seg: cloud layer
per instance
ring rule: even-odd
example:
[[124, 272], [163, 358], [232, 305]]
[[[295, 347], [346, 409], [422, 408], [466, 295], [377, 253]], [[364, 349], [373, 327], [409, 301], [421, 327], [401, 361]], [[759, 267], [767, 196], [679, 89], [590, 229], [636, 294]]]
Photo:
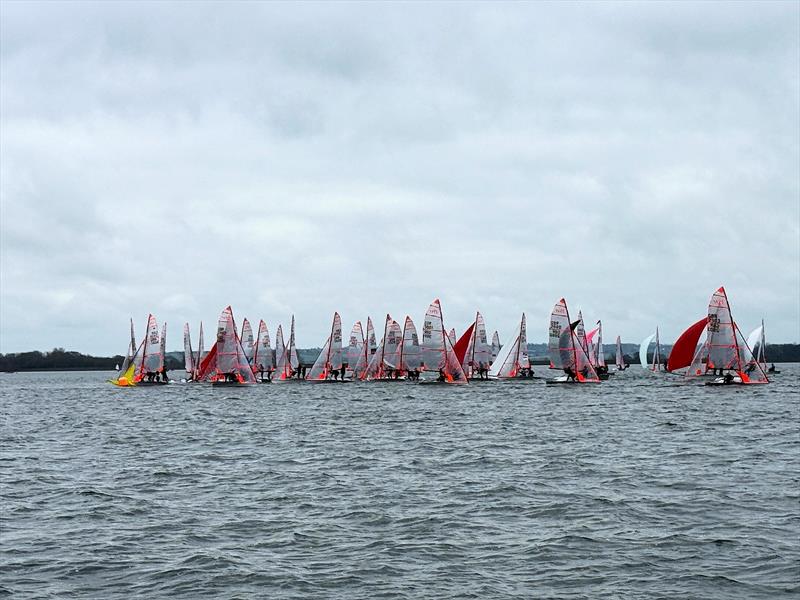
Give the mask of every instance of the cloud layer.
[[213, 324], [222, 308], [232, 303], [236, 317], [265, 318], [272, 332], [296, 313], [300, 346], [322, 345], [335, 309], [346, 324], [390, 314], [420, 320], [432, 298], [441, 297], [446, 323], [461, 330], [479, 308], [504, 338], [525, 310], [531, 342], [544, 340], [550, 308], [562, 295], [589, 320], [604, 318], [606, 336], [637, 342], [659, 325], [666, 340], [703, 314], [713, 289], [725, 284], [743, 330], [766, 318], [768, 340], [799, 341], [800, 237], [800, 9], [796, 3], [504, 4], [2, 3], [0, 81], [0, 352], [58, 346], [105, 354], [123, 351], [129, 315], [141, 331], [148, 311], [170, 324], [170, 348], [179, 348], [182, 322]]

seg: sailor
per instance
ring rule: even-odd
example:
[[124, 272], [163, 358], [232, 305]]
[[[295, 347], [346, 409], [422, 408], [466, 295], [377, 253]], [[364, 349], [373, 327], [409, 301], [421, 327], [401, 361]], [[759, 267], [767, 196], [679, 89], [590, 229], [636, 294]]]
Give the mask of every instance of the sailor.
[[730, 384], [734, 381], [734, 376], [729, 372], [724, 375], [723, 379], [725, 384]]
[[439, 374], [438, 375], [437, 381], [442, 382], [443, 382], [446, 380], [444, 370], [440, 368], [438, 371]]
[[330, 371], [330, 375], [331, 375], [333, 380], [335, 381], [338, 380], [339, 376], [339, 370], [337, 369], [333, 369]]
[[570, 381], [575, 381], [575, 371], [571, 368], [573, 367], [568, 367], [564, 368], [564, 371]]
[[161, 381], [164, 383], [168, 383], [169, 379], [167, 375], [167, 368], [165, 363], [160, 370], [161, 377]]
[[769, 373], [773, 373], [776, 371], [776, 367], [775, 367], [774, 363], [772, 363], [768, 370]]

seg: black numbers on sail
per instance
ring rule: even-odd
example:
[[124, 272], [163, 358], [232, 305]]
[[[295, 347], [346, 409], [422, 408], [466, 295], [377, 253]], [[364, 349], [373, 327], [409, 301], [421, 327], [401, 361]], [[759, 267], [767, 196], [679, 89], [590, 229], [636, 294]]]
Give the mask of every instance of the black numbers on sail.
[[556, 338], [560, 338], [561, 328], [561, 324], [557, 321], [551, 321], [549, 331], [550, 337]]
[[430, 338], [432, 331], [432, 322], [429, 321], [425, 321], [423, 327], [423, 337]]
[[718, 332], [720, 327], [720, 323], [718, 315], [714, 314], [710, 314], [708, 317], [708, 331], [713, 332]]

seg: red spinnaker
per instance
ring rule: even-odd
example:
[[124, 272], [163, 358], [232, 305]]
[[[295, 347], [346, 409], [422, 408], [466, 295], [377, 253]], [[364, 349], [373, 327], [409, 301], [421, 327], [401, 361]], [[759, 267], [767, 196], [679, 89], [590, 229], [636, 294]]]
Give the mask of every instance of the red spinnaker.
[[696, 350], [699, 339], [707, 325], [708, 317], [703, 317], [684, 331], [676, 341], [669, 355], [667, 366], [668, 372], [687, 367], [691, 364]]
[[463, 364], [475, 326], [475, 321], [470, 326], [458, 340], [453, 348], [459, 364]]

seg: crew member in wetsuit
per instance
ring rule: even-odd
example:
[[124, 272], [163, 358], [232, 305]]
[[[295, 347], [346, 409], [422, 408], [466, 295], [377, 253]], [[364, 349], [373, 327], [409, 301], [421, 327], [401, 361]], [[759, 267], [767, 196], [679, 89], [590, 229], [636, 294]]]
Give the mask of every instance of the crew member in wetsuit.
[[734, 380], [734, 376], [729, 372], [724, 375], [723, 379], [725, 384], [731, 384]]
[[440, 368], [438, 371], [439, 374], [437, 380], [439, 382], [443, 382], [446, 380], [444, 371]]
[[563, 369], [565, 370], [564, 371], [570, 381], [575, 381], [575, 372], [572, 367], [567, 367]]
[[160, 371], [161, 379], [162, 383], [168, 383], [169, 379], [167, 375], [167, 368], [165, 363]]

